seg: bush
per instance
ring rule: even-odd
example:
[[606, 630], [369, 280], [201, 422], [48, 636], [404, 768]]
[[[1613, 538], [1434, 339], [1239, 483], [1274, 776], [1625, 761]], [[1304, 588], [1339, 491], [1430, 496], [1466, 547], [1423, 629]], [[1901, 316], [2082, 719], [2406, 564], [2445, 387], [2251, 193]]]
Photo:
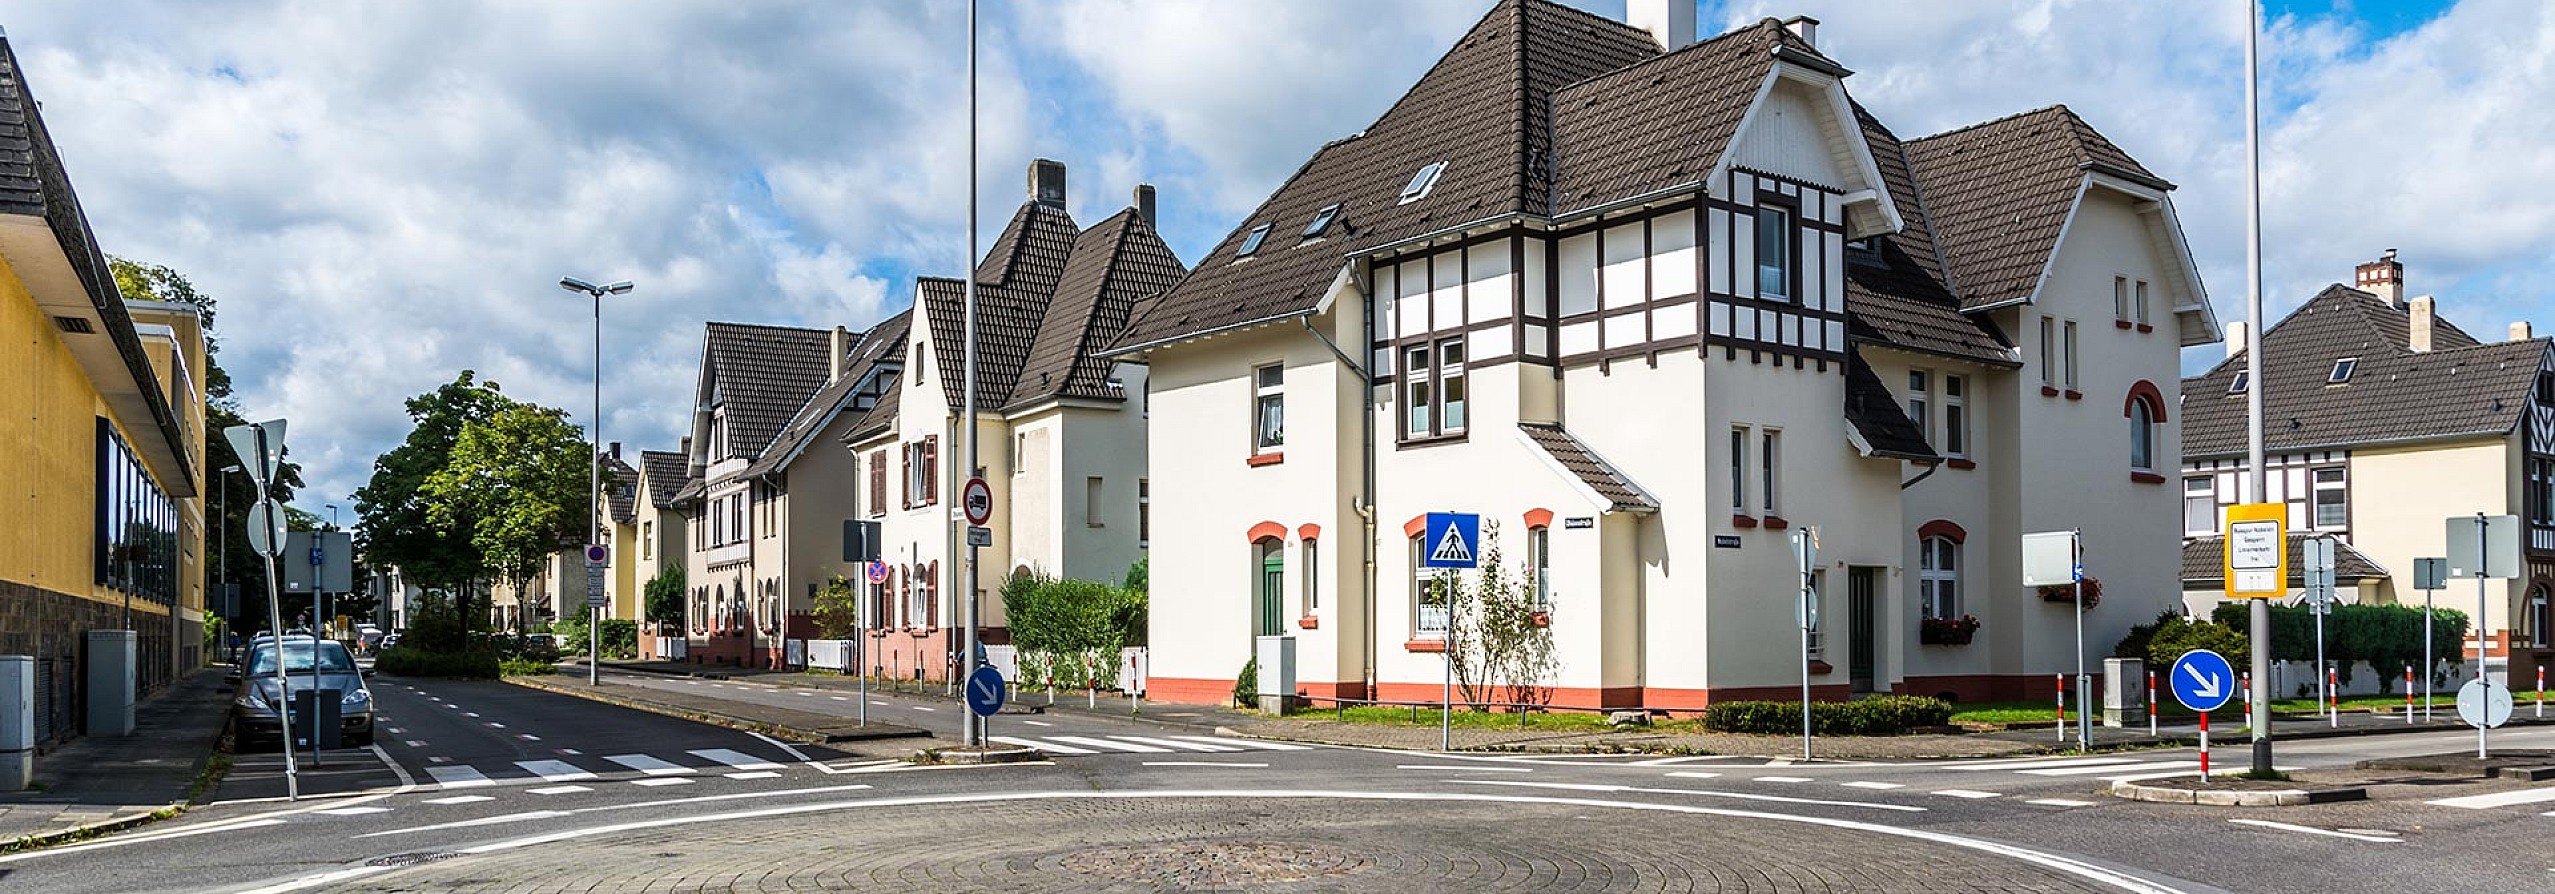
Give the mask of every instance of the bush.
[[549, 662], [536, 661], [510, 657], [502, 659], [499, 666], [500, 672], [503, 676], [547, 675], [555, 672], [555, 665]]
[[438, 652], [408, 647], [403, 640], [403, 645], [384, 650], [376, 660], [376, 669], [392, 675], [473, 679], [494, 679], [500, 675], [500, 660], [495, 652], [482, 650], [463, 652]]
[[[2354, 662], [2366, 661], [2379, 670], [2381, 692], [2390, 690], [2397, 677], [2385, 669], [2421, 663], [2423, 655], [2423, 610], [2409, 605], [2338, 605], [2324, 620], [2325, 640], [2324, 658], [2339, 665], [2342, 682], [2349, 682]], [[2304, 606], [2272, 606], [2271, 611], [2271, 658], [2282, 661], [2312, 661], [2316, 658], [2315, 619]], [[2456, 660], [2460, 654], [2468, 623], [2467, 615], [2451, 609], [2437, 609], [2431, 650], [2435, 659]], [[2237, 630], [2246, 629], [2250, 608], [2240, 601], [2218, 605], [2212, 616], [2218, 623]]]
[[2197, 649], [2211, 650], [2240, 665], [2250, 653], [2250, 641], [2243, 628], [2218, 621], [2188, 619], [2176, 612], [2168, 610], [2151, 622], [2133, 627], [2116, 645], [2112, 657], [2142, 659], [2150, 670], [2161, 674], [2184, 653]]
[[[1903, 734], [1914, 728], [1948, 725], [1952, 712], [1951, 705], [1938, 699], [1918, 696], [1882, 696], [1845, 702], [1813, 702], [1810, 709], [1814, 735], [1886, 736]], [[1801, 702], [1730, 701], [1710, 704], [1703, 718], [1705, 728], [1723, 732], [1769, 734], [1798, 734], [1801, 723]]]
[[1241, 706], [1248, 707], [1256, 705], [1258, 696], [1256, 655], [1245, 664], [1237, 676], [1233, 692], [1235, 703]]

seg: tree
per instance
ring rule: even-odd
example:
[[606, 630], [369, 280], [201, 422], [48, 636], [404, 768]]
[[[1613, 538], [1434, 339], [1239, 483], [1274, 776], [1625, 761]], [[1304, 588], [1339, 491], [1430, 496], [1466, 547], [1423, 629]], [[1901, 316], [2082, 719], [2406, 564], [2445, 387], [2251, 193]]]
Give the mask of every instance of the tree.
[[486, 419], [466, 422], [456, 437], [445, 467], [426, 476], [419, 492], [428, 499], [428, 521], [454, 530], [465, 530], [486, 571], [517, 585], [529, 580], [563, 545], [584, 542], [590, 531], [589, 451], [580, 430], [568, 422], [562, 410], [511, 402]]
[[849, 639], [859, 633], [859, 596], [855, 587], [841, 575], [835, 575], [814, 595], [811, 619], [827, 639]]
[[669, 563], [643, 586], [645, 619], [656, 624], [673, 626], [679, 629], [686, 619], [686, 573], [682, 565]]
[[1506, 568], [1496, 521], [1484, 522], [1479, 566], [1468, 582], [1459, 572], [1442, 572], [1430, 587], [1448, 608], [1449, 661], [1461, 698], [1476, 706], [1502, 696], [1521, 711], [1549, 704], [1551, 695], [1550, 679], [1560, 666], [1549, 628], [1540, 623], [1528, 593], [1520, 586], [1532, 570]]
[[478, 381], [472, 371], [464, 370], [451, 382], [405, 402], [413, 427], [401, 444], [377, 458], [369, 482], [356, 492], [358, 550], [373, 567], [398, 567], [407, 579], [421, 587], [454, 593], [453, 615], [466, 624], [480, 624], [480, 614], [472, 611], [472, 585], [483, 576], [485, 563], [472, 538], [476, 520], [461, 514], [440, 523], [430, 516], [431, 500], [423, 490], [427, 478], [449, 466], [454, 445], [466, 423], [492, 418], [499, 410], [517, 403], [501, 393], [499, 383]]

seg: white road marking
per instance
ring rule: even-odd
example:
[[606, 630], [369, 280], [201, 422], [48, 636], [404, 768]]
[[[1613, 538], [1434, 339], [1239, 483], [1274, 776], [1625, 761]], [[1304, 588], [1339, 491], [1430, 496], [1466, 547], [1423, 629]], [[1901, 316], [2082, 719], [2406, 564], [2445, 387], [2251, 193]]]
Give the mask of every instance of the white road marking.
[[631, 780], [632, 785], [648, 787], [692, 784], [693, 780], [680, 778], [652, 777], [643, 779]]
[[766, 761], [744, 753], [727, 749], [701, 749], [688, 751], [689, 754], [743, 771], [777, 770], [783, 768], [782, 764]]
[[2356, 834], [2265, 820], [2253, 819], [2230, 819], [2230, 823], [2246, 825], [2375, 843], [2402, 843], [2403, 839], [2396, 837]]
[[465, 712], [463, 716], [474, 719], [478, 719], [481, 715], [476, 712]]
[[1810, 778], [1804, 777], [1780, 776], [1762, 776], [1760, 777], [1753, 777], [1753, 781], [1783, 783], [1804, 783], [1812, 781]]
[[517, 734], [520, 739], [528, 741], [540, 741], [539, 737], [531, 734]]
[[513, 762], [517, 766], [547, 782], [558, 782], [596, 778], [596, 774], [584, 770], [566, 762], [553, 760], [529, 760]]
[[1053, 723], [1031, 720], [1024, 720], [1019, 721], [1025, 725], [1039, 727], [1051, 727]]
[[1530, 782], [1499, 780], [1446, 780], [1451, 783], [1462, 784], [1546, 788], [1581, 791], [1684, 795], [1784, 803], [1851, 807], [1904, 812], [1926, 812], [1926, 808], [1914, 806], [1852, 801], [1839, 801], [1709, 790], [1649, 788], [1617, 785]]
[[2036, 805], [2059, 807], [2083, 807], [2094, 806], [2093, 802], [2054, 798], [2028, 800], [2024, 803]]
[[442, 798], [428, 799], [421, 802], [426, 804], [445, 805], [451, 805], [480, 802], [494, 800], [492, 796], [478, 795], [463, 795]]
[[487, 727], [498, 729], [504, 729], [505, 725], [501, 723], [492, 721], [484, 723]]
[[650, 776], [690, 775], [696, 773], [695, 769], [675, 764], [644, 754], [607, 755], [604, 759]]
[[1199, 741], [1192, 739], [1176, 740], [1161, 738], [1134, 736], [1118, 736], [1113, 738], [1121, 741], [1162, 746], [1180, 750], [1211, 752], [1239, 752], [1247, 749], [1217, 743], [1211, 740]]
[[783, 774], [777, 772], [765, 771], [755, 771], [753, 772], [738, 772], [723, 774], [726, 778], [742, 780], [777, 778]]
[[911, 706], [913, 710], [928, 712], [933, 712], [937, 710], [931, 707], [923, 706]]
[[1848, 787], [1871, 790], [1889, 790], [1903, 788], [1903, 784], [1874, 781], [1849, 781], [1841, 784]]
[[560, 754], [576, 756], [583, 753], [576, 749], [565, 748], [557, 749]]
[[836, 701], [848, 701], [849, 699], [843, 696], [830, 696], [829, 699]]
[[1101, 752], [1094, 749], [1088, 749], [1023, 738], [1003, 736], [990, 736], [988, 740], [1005, 744], [1032, 748], [1053, 753], [1070, 755], [1081, 754], [1096, 754]]
[[[547, 810], [447, 823], [401, 828], [352, 836], [358, 839], [393, 836], [502, 822], [629, 810], [648, 810], [678, 805], [744, 800], [755, 800], [837, 793], [871, 789], [867, 783], [772, 791], [754, 791], [680, 798], [672, 798], [558, 810]], [[0, 862], [8, 858], [0, 856]]]
[[1263, 750], [1284, 751], [1312, 750], [1311, 746], [1257, 739], [1185, 736], [1167, 737], [1179, 740]]
[[2139, 759], [2118, 757], [2069, 757], [2071, 758], [2042, 759], [1989, 763], [1949, 765], [1948, 769], [1967, 771], [2017, 771], [2137, 763]]
[[1169, 753], [1174, 750], [1152, 746], [1091, 737], [1069, 736], [1051, 736], [1049, 740], [1113, 751], [1145, 753]]
[[803, 763], [809, 760], [807, 756], [792, 745], [772, 737], [758, 733], [749, 733], [749, 735], [775, 747], [790, 755], [794, 759]]
[[1697, 771], [1676, 771], [1663, 774], [1668, 777], [1680, 778], [1703, 779], [1720, 778], [1722, 774], [1713, 772]]
[[575, 785], [561, 785], [525, 789], [528, 793], [540, 795], [555, 795], [588, 792], [592, 791], [590, 787]]
[[404, 740], [404, 745], [408, 747], [424, 747], [427, 743], [420, 740]]
[[447, 789], [493, 785], [493, 781], [476, 769], [466, 765], [457, 766], [435, 766], [426, 768], [429, 775], [442, 787]]
[[1966, 799], [1987, 799], [2001, 797], [1998, 793], [1959, 789], [1947, 789], [1931, 792], [1935, 795]]
[[240, 894], [287, 894], [387, 871], [393, 867], [381, 866], [357, 866], [314, 875], [275, 885], [245, 891]]
[[2430, 805], [2474, 809], [2484, 809], [2534, 803], [2555, 800], [2555, 786], [2548, 786], [2426, 801]]
[[393, 735], [403, 734], [406, 732], [404, 728], [391, 727], [386, 730]]
[[1195, 761], [1150, 761], [1144, 762], [1144, 766], [1214, 767], [1257, 768], [1266, 768], [1268, 764], [1261, 762], [1229, 762], [1199, 760]]
[[1680, 764], [1709, 759], [1704, 756], [1673, 756], [1671, 757], [1655, 758], [1632, 761], [1631, 766], [1659, 766]]
[[2096, 765], [2086, 765], [2023, 770], [2018, 772], [2028, 775], [2043, 776], [2076, 776], [2115, 773], [2140, 773], [2197, 768], [2200, 763], [2196, 760], [2164, 761], [2122, 764]]
[[433, 763], [447, 763], [451, 760], [449, 757], [435, 756], [431, 756], [426, 759]]
[[319, 810], [314, 812], [322, 815], [343, 816], [351, 816], [390, 812], [391, 808], [367, 806], [349, 807]]
[[1516, 767], [1498, 767], [1471, 765], [1397, 765], [1396, 769], [1407, 770], [1447, 772], [1486, 772], [1529, 773], [1533, 772], [1532, 768]]

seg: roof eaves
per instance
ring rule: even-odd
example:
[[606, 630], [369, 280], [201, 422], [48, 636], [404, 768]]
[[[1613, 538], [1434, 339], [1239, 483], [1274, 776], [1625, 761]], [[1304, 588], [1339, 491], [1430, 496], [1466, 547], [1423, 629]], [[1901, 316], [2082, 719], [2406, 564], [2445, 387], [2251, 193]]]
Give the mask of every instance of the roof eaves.
[[1284, 312], [1261, 318], [1243, 321], [1209, 329], [1161, 338], [1139, 344], [1114, 348], [1101, 352], [1099, 356], [1110, 358], [1122, 358], [1183, 342], [1194, 341], [1284, 321], [1291, 318], [1312, 316], [1317, 312], [1313, 307]]

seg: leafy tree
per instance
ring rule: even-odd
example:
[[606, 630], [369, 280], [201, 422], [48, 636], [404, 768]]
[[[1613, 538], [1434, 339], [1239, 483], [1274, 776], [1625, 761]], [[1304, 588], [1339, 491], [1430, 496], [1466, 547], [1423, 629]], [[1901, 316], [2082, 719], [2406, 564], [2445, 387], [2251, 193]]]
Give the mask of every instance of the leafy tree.
[[445, 467], [427, 475], [419, 492], [428, 499], [428, 521], [452, 529], [465, 529], [486, 570], [517, 586], [531, 579], [562, 546], [583, 541], [590, 531], [589, 452], [580, 432], [560, 410], [513, 402], [484, 420], [467, 421], [458, 432]]
[[434, 502], [425, 491], [426, 479], [449, 466], [453, 449], [466, 423], [493, 418], [499, 410], [518, 403], [501, 393], [499, 383], [479, 381], [471, 370], [463, 370], [453, 381], [405, 402], [414, 426], [401, 445], [377, 457], [369, 482], [356, 492], [358, 552], [374, 567], [398, 567], [407, 579], [421, 587], [454, 593], [455, 616], [475, 626], [484, 613], [472, 611], [473, 585], [484, 576], [485, 562], [473, 540], [477, 522], [465, 506], [448, 507], [446, 519], [438, 522], [429, 511]]
[[680, 627], [686, 619], [686, 572], [682, 565], [669, 563], [643, 586], [645, 620], [658, 624]]
[[1131, 565], [1125, 576], [1123, 585], [1125, 589], [1137, 593], [1147, 593], [1149, 589], [1149, 557], [1141, 558]]
[[1506, 568], [1496, 521], [1484, 522], [1480, 563], [1470, 580], [1455, 572], [1441, 573], [1430, 588], [1448, 607], [1449, 659], [1461, 699], [1476, 705], [1500, 699], [1523, 707], [1550, 704], [1550, 679], [1560, 665], [1549, 629], [1538, 622], [1534, 605], [1522, 585], [1530, 570]]
[[814, 596], [811, 620], [828, 639], [847, 639], [859, 634], [859, 595], [857, 589], [842, 575], [834, 575]]

